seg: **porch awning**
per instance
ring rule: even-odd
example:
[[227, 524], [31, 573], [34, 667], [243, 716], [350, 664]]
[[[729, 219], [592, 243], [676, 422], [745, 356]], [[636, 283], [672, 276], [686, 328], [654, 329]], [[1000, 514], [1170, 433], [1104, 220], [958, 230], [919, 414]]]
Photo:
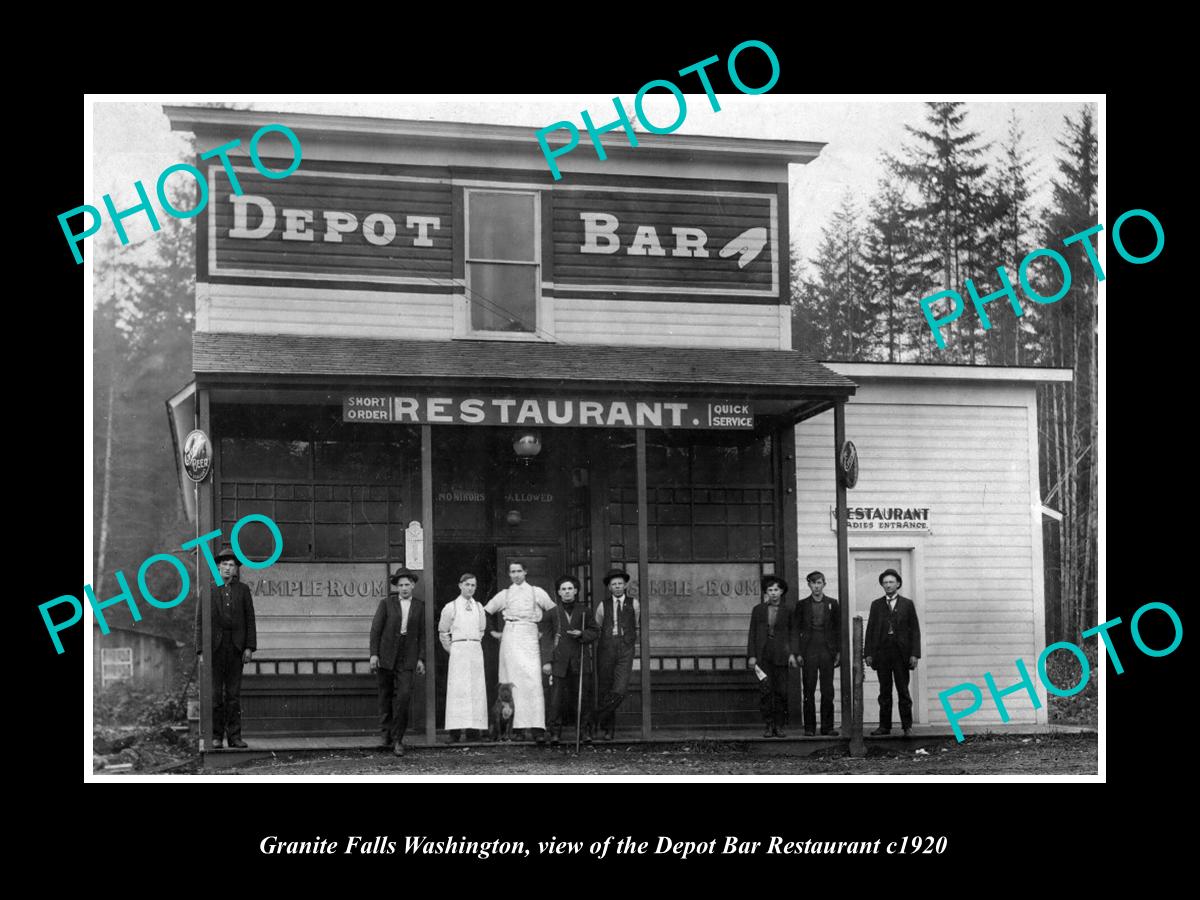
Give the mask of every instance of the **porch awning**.
[[720, 388], [727, 393], [808, 403], [847, 400], [855, 391], [855, 383], [798, 351], [755, 349], [639, 347], [500, 341], [409, 341], [356, 338], [197, 332], [193, 339], [193, 365], [198, 378], [210, 383], [246, 381], [245, 376], [256, 376], [253, 381], [341, 384], [400, 380], [443, 384], [493, 382], [506, 387], [522, 385], [561, 390], [577, 386], [645, 386], [684, 394]]

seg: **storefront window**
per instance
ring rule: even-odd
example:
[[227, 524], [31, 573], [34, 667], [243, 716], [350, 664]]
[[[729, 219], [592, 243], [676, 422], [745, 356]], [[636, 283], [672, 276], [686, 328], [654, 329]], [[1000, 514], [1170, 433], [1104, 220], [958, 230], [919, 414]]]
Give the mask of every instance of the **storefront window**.
[[[772, 446], [770, 437], [700, 433], [655, 435], [647, 441], [649, 551], [650, 561], [689, 562], [763, 562], [775, 559], [775, 488], [772, 473]], [[607, 497], [611, 559], [618, 561], [637, 559], [636, 492], [633, 466], [615, 466], [618, 475]], [[614, 451], [628, 455], [628, 448], [617, 446]]]
[[[404, 549], [404, 531], [408, 518], [415, 443], [397, 432], [395, 440], [377, 440], [385, 434], [337, 422], [336, 413], [320, 409], [279, 413], [278, 408], [247, 405], [223, 411], [214, 426], [227, 435], [220, 440], [219, 477], [220, 514], [223, 533], [229, 534], [235, 522], [251, 512], [269, 516], [277, 525], [283, 538], [282, 561], [333, 560], [386, 560]], [[252, 559], [265, 558], [275, 549], [269, 531], [255, 526], [239, 533], [240, 548]], [[282, 436], [265, 438], [264, 432]]]
[[466, 266], [467, 290], [471, 332], [498, 332], [531, 333], [537, 330], [537, 311], [540, 282], [538, 194], [530, 192], [508, 192], [468, 190], [466, 194], [466, 219], [467, 223]]

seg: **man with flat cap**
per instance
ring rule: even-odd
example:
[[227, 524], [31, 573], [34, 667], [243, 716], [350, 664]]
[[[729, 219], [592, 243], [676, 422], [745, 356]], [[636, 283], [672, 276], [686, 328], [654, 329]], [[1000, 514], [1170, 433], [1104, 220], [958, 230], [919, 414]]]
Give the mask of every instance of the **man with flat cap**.
[[[598, 639], [597, 628], [580, 597], [580, 580], [567, 574], [557, 579], [556, 586], [559, 602], [551, 616], [551, 631], [553, 643], [550, 659], [552, 683], [551, 688], [551, 716], [552, 744], [560, 744], [563, 723], [571, 716], [571, 710], [579, 705], [576, 700], [577, 693], [581, 688], [581, 674], [585, 671], [582, 647]], [[581, 712], [581, 721], [576, 722], [576, 730], [584, 729], [590, 742], [592, 726], [590, 711]]]
[[638, 648], [640, 621], [640, 607], [637, 599], [629, 597], [626, 592], [629, 576], [624, 570], [613, 569], [604, 574], [603, 581], [608, 590], [608, 595], [596, 609], [595, 622], [599, 635], [597, 641], [597, 673], [599, 704], [596, 713], [596, 721], [601, 731], [600, 739], [612, 741], [615, 731], [615, 714], [627, 695], [633, 664]]
[[765, 575], [761, 583], [766, 602], [757, 604], [752, 611], [747, 648], [747, 666], [759, 680], [760, 694], [760, 708], [764, 721], [763, 737], [786, 737], [782, 727], [787, 714], [788, 698], [788, 669], [797, 667], [796, 653], [798, 633], [793, 627], [792, 608], [782, 602], [789, 588], [785, 579], [775, 575]]
[[413, 590], [420, 576], [403, 567], [391, 574], [390, 583], [397, 588], [381, 600], [372, 623], [370, 635], [370, 668], [377, 678], [382, 749], [391, 748], [395, 756], [404, 756], [403, 740], [407, 726], [414, 673], [419, 676], [425, 673], [424, 613], [423, 604], [413, 599]]
[[871, 735], [886, 735], [891, 733], [892, 717], [892, 686], [894, 681], [899, 701], [899, 712], [904, 735], [910, 737], [912, 722], [912, 701], [909, 691], [910, 670], [916, 669], [920, 653], [920, 630], [914, 602], [898, 593], [903, 581], [895, 569], [886, 569], [878, 578], [886, 594], [872, 602], [864, 642], [864, 663], [877, 671], [880, 688], [879, 700], [880, 724]]
[[821, 695], [820, 726], [822, 736], [834, 736], [838, 734], [834, 729], [834, 670], [840, 661], [841, 622], [838, 599], [823, 594], [826, 582], [823, 573], [815, 571], [806, 576], [811, 595], [798, 601], [794, 611], [794, 626], [798, 632], [797, 662], [803, 671], [804, 732], [807, 737], [816, 734], [816, 715], [815, 692], [819, 678]]
[[[223, 737], [227, 736], [229, 748], [244, 748], [248, 745], [241, 739], [241, 718], [240, 695], [243, 666], [249, 662], [256, 647], [256, 624], [251, 590], [238, 578], [241, 563], [231, 548], [225, 547], [215, 558], [221, 583], [212, 585], [209, 600], [212, 612], [210, 653], [213, 703], [212, 718], [213, 748], [221, 749]], [[203, 660], [202, 625], [202, 606], [196, 603], [195, 638], [196, 651]]]

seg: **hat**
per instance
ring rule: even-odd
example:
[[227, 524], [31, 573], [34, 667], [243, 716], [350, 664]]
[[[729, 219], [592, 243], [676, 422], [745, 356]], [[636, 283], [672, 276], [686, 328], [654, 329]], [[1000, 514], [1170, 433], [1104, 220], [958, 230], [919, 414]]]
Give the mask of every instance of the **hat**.
[[896, 578], [900, 586], [902, 586], [902, 579], [899, 572], [894, 569], [889, 568], [882, 572], [879, 577], [879, 583], [882, 584], [884, 578], [890, 575]]
[[225, 559], [229, 559], [235, 562], [235, 563], [239, 568], [243, 564], [234, 552], [231, 547], [226, 546], [221, 549], [219, 553], [215, 557], [215, 561], [218, 563]]
[[569, 583], [574, 586], [577, 596], [581, 590], [581, 583], [576, 577], [569, 575], [564, 575], [556, 580], [555, 587], [556, 594], [563, 585]]
[[789, 586], [786, 580], [776, 575], [764, 575], [761, 580], [761, 588], [764, 593], [772, 584], [777, 584], [782, 588], [782, 593], [786, 595], [789, 590]]
[[406, 577], [411, 580], [415, 585], [419, 580], [419, 576], [415, 573], [406, 568], [402, 567], [391, 575], [389, 580], [392, 585], [396, 585], [402, 577]]
[[607, 587], [611, 580], [618, 577], [628, 582], [630, 581], [630, 576], [625, 570], [617, 569], [610, 569], [603, 577], [603, 582]]

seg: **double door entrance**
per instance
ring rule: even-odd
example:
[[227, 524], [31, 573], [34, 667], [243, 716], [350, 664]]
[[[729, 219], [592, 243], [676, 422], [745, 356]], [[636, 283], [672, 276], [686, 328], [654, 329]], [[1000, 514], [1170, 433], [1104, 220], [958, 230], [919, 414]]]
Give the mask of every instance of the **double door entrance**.
[[[457, 597], [459, 577], [466, 572], [475, 575], [478, 584], [475, 598], [483, 604], [510, 584], [507, 572], [511, 562], [519, 562], [525, 567], [528, 582], [543, 589], [553, 598], [555, 580], [564, 573], [564, 547], [560, 544], [439, 543], [436, 549], [434, 580], [437, 594], [435, 606], [439, 618], [443, 607]], [[502, 627], [498, 616], [489, 616], [488, 631], [482, 641], [489, 709], [494, 700], [498, 681], [499, 641], [492, 635]], [[447, 674], [449, 658], [439, 641], [433, 651], [436, 655], [436, 723], [439, 730], [444, 726]]]

